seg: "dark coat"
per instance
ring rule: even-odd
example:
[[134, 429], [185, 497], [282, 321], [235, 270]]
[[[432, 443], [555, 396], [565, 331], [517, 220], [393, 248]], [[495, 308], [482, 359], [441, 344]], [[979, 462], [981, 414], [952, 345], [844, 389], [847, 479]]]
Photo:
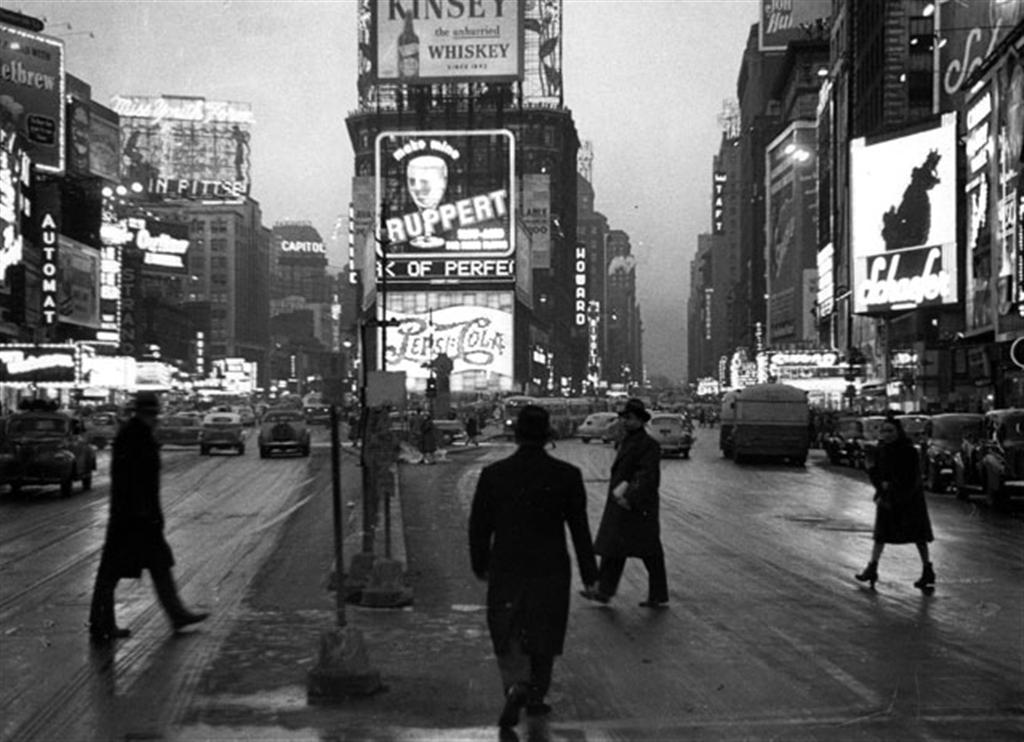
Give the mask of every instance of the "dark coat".
[[100, 567], [116, 577], [135, 578], [140, 577], [142, 569], [167, 569], [174, 565], [172, 552], [163, 535], [164, 523], [159, 494], [161, 465], [158, 445], [149, 426], [137, 418], [132, 418], [122, 425], [113, 442], [111, 466], [111, 492], [108, 527]]
[[550, 455], [540, 446], [521, 446], [513, 455], [484, 468], [476, 486], [469, 522], [469, 543], [472, 570], [477, 577], [487, 580], [487, 620], [494, 651], [499, 655], [506, 653], [511, 635], [520, 634], [526, 653], [553, 656], [562, 653], [568, 618], [571, 581], [571, 563], [567, 549], [565, 527], [569, 528], [583, 584], [592, 584], [598, 577], [586, 510], [586, 493], [580, 469]]
[[[659, 519], [660, 446], [642, 428], [624, 436], [620, 444], [611, 471], [607, 499], [595, 543], [595, 553], [610, 557], [641, 557], [656, 556], [662, 553]], [[630, 504], [629, 510], [621, 507], [612, 496], [613, 489], [623, 480], [629, 484], [625, 496]]]
[[876, 542], [894, 544], [932, 542], [933, 536], [921, 477], [918, 451], [907, 438], [899, 438], [892, 442], [878, 445], [874, 466], [868, 472], [876, 491], [875, 500], [877, 505], [873, 537]]

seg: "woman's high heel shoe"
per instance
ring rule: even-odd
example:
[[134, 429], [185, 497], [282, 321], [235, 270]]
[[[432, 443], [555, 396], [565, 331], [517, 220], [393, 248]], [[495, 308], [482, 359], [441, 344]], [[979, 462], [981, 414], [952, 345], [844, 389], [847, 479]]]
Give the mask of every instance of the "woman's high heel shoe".
[[922, 575], [919, 580], [915, 581], [914, 587], [926, 592], [933, 590], [935, 585], [936, 577], [931, 563], [929, 562], [923, 565]]
[[855, 575], [855, 579], [861, 582], [869, 582], [872, 589], [874, 589], [875, 584], [878, 579], [877, 562], [871, 561], [861, 573]]

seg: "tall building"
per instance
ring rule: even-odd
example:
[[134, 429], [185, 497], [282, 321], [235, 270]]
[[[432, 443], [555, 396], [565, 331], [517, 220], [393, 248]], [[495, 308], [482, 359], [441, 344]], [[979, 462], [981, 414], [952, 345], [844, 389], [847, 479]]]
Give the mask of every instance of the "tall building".
[[[493, 14], [471, 22], [508, 30], [511, 57], [471, 67], [451, 61], [461, 53], [464, 34], [451, 34], [452, 23], [428, 13], [424, 4], [387, 4], [380, 14], [371, 11], [369, 0], [360, 0], [359, 107], [346, 121], [355, 156], [353, 210], [360, 220], [353, 256], [361, 272], [364, 311], [404, 323], [399, 329], [368, 332], [366, 358], [374, 367], [406, 371], [408, 389], [423, 392], [442, 351], [452, 361], [451, 392], [473, 395], [513, 391], [552, 393], [580, 390], [586, 377], [586, 327], [576, 325], [574, 265], [577, 240], [576, 154], [580, 144], [571, 112], [564, 106], [561, 81], [561, 3], [498, 3], [481, 12]], [[466, 326], [488, 328], [479, 334], [461, 332]], [[474, 338], [489, 345], [478, 348], [467, 343]]]

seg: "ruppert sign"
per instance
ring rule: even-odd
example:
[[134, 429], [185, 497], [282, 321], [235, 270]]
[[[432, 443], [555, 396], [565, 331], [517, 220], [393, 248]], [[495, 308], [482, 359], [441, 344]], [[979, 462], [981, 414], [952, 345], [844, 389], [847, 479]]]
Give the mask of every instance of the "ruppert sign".
[[521, 79], [523, 70], [524, 2], [520, 0], [371, 0], [372, 18], [373, 73], [377, 82], [423, 84], [468, 81], [513, 82]]
[[881, 314], [924, 306], [952, 304], [958, 302], [956, 250], [956, 135], [955, 114], [944, 114], [940, 126], [906, 135], [868, 143], [863, 137], [850, 142], [851, 172], [852, 253], [854, 312], [864, 314]]
[[483, 282], [488, 283], [515, 283], [515, 231], [512, 227], [515, 195], [511, 180], [514, 172], [514, 137], [508, 130], [383, 132], [376, 140], [377, 204], [377, 280], [406, 284]]

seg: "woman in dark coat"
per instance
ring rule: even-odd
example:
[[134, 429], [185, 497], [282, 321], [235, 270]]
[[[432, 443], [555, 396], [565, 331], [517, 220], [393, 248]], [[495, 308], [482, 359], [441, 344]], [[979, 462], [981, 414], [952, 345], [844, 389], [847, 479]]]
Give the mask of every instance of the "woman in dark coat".
[[598, 577], [586, 510], [586, 494], [580, 469], [549, 455], [544, 447], [551, 434], [548, 411], [530, 404], [519, 411], [515, 431], [518, 448], [514, 455], [484, 467], [474, 494], [469, 522], [469, 544], [472, 570], [477, 577], [487, 581], [487, 622], [504, 687], [505, 703], [498, 725], [508, 728], [517, 724], [521, 707], [525, 706], [528, 714], [544, 714], [550, 709], [543, 701], [550, 685], [554, 657], [562, 653], [568, 620], [571, 568], [564, 530], [568, 526], [583, 584], [590, 586]]
[[584, 597], [606, 604], [615, 594], [628, 557], [641, 558], [648, 572], [648, 598], [639, 604], [644, 607], [663, 607], [669, 600], [663, 549], [660, 538], [659, 507], [660, 461], [660, 446], [645, 432], [644, 423], [651, 418], [640, 399], [629, 399], [620, 415], [624, 431], [611, 471], [607, 499], [595, 543], [595, 552], [602, 556], [597, 590], [583, 592]]
[[159, 494], [161, 465], [158, 445], [153, 433], [159, 411], [159, 399], [154, 393], [140, 392], [136, 397], [134, 415], [121, 426], [114, 439], [111, 464], [111, 491], [108, 526], [93, 594], [90, 613], [90, 633], [94, 641], [104, 642], [129, 636], [131, 630], [117, 627], [114, 612], [114, 592], [120, 578], [139, 578], [143, 569], [149, 570], [159, 600], [175, 630], [205, 619], [208, 614], [189, 612], [181, 602], [171, 571], [175, 561], [163, 534], [164, 522]]
[[874, 465], [868, 471], [875, 489], [876, 516], [873, 535], [874, 543], [870, 562], [864, 570], [855, 576], [858, 581], [869, 582], [872, 588], [878, 578], [877, 566], [885, 545], [915, 543], [922, 562], [922, 575], [913, 585], [928, 592], [934, 587], [935, 575], [929, 556], [929, 544], [933, 537], [921, 476], [918, 453], [903, 429], [900, 421], [890, 415], [881, 426], [879, 444]]

